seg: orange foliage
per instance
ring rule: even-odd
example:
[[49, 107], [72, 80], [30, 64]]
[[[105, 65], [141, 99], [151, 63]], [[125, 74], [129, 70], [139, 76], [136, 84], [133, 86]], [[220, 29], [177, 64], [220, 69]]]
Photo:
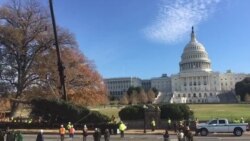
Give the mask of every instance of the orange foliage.
[[[61, 56], [63, 63], [65, 67], [65, 71], [64, 72], [66, 77], [65, 80], [66, 89], [68, 96], [68, 100], [78, 105], [94, 105], [103, 104], [107, 103], [108, 98], [107, 97], [107, 93], [105, 85], [99, 73], [95, 70], [93, 66], [77, 48], [66, 48], [61, 49]], [[52, 48], [49, 54], [44, 54], [46, 55], [42, 57], [38, 60], [41, 60], [39, 64], [41, 66], [39, 70], [41, 76], [45, 78], [49, 71], [50, 77], [50, 85], [53, 85], [54, 91], [58, 96], [59, 94], [58, 88], [59, 82], [59, 76], [57, 67], [57, 63], [56, 54]]]

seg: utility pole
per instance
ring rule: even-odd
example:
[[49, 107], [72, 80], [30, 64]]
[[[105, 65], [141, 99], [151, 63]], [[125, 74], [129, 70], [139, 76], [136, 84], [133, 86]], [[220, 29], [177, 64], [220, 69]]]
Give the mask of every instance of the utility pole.
[[61, 59], [60, 55], [60, 51], [58, 43], [57, 35], [56, 24], [54, 15], [53, 6], [52, 0], [49, 0], [50, 8], [51, 15], [53, 27], [55, 42], [57, 57], [58, 64], [58, 68], [60, 80], [60, 92], [61, 90], [63, 100], [67, 101], [67, 96], [65, 86], [65, 78], [64, 71], [65, 67], [64, 67], [62, 62]]

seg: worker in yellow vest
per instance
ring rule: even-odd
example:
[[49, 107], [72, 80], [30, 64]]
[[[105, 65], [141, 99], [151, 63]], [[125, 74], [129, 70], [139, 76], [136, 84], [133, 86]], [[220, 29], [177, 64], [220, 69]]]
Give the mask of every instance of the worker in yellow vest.
[[151, 127], [152, 131], [155, 131], [156, 123], [154, 119], [152, 119], [151, 123]]
[[63, 125], [62, 124], [59, 130], [59, 134], [60, 134], [61, 141], [64, 141], [65, 131], [65, 129]]
[[121, 121], [119, 127], [121, 138], [124, 138], [124, 132], [127, 128], [125, 124]]
[[171, 119], [169, 118], [167, 122], [168, 122], [167, 128], [170, 130], [171, 128]]

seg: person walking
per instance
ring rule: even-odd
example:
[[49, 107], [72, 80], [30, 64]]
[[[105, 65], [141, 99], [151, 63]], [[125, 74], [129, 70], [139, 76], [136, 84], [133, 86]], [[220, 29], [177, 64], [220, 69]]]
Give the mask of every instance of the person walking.
[[69, 132], [69, 136], [71, 139], [72, 141], [74, 137], [75, 130], [73, 125], [71, 125]]
[[199, 121], [197, 117], [195, 120], [195, 136], [198, 136], [199, 132], [200, 132], [198, 128]]
[[167, 122], [168, 122], [167, 127], [169, 131], [171, 128], [171, 119], [169, 118]]
[[83, 130], [83, 141], [87, 141], [88, 131], [88, 129], [86, 125], [84, 125]]
[[7, 131], [6, 141], [15, 141], [16, 137], [15, 132], [14, 130], [10, 131]]
[[0, 130], [0, 141], [4, 141], [5, 132], [2, 130]]
[[65, 129], [63, 125], [61, 125], [59, 131], [61, 141], [64, 141], [65, 133]]
[[151, 127], [152, 131], [155, 131], [156, 123], [154, 119], [152, 119], [151, 123]]
[[23, 141], [23, 136], [21, 132], [19, 130], [16, 135], [16, 141]]
[[68, 131], [69, 135], [70, 138], [70, 129], [72, 125], [71, 122], [68, 122], [67, 127], [66, 127]]
[[104, 139], [105, 141], [109, 141], [110, 139], [110, 133], [108, 129], [105, 129], [104, 135]]
[[93, 133], [94, 141], [100, 141], [101, 135], [101, 133], [98, 128], [95, 128], [94, 135]]
[[178, 132], [177, 130], [177, 135], [178, 141], [185, 141], [183, 130], [179, 130]]
[[177, 133], [177, 121], [174, 121], [173, 125], [175, 133], [176, 131]]
[[124, 132], [127, 128], [125, 124], [121, 121], [119, 126], [119, 130], [120, 132], [121, 138], [124, 138]]
[[167, 129], [166, 128], [164, 135], [163, 133], [163, 137], [164, 141], [169, 141], [169, 134]]
[[185, 141], [193, 141], [193, 135], [191, 131], [190, 130], [189, 126], [186, 126], [184, 131], [184, 135]]
[[43, 130], [40, 130], [40, 131], [37, 135], [36, 141], [44, 141], [43, 132]]
[[243, 116], [242, 118], [241, 116], [240, 123], [245, 123]]

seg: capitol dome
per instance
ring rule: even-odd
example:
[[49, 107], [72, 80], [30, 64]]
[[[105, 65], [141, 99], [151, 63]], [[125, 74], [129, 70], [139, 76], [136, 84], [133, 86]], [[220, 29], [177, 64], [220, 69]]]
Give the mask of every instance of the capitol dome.
[[181, 61], [179, 64], [180, 68], [180, 72], [200, 71], [211, 71], [211, 62], [206, 51], [204, 46], [200, 43], [196, 39], [193, 27], [192, 26], [191, 38], [190, 42], [185, 46], [183, 53], [181, 57]]

